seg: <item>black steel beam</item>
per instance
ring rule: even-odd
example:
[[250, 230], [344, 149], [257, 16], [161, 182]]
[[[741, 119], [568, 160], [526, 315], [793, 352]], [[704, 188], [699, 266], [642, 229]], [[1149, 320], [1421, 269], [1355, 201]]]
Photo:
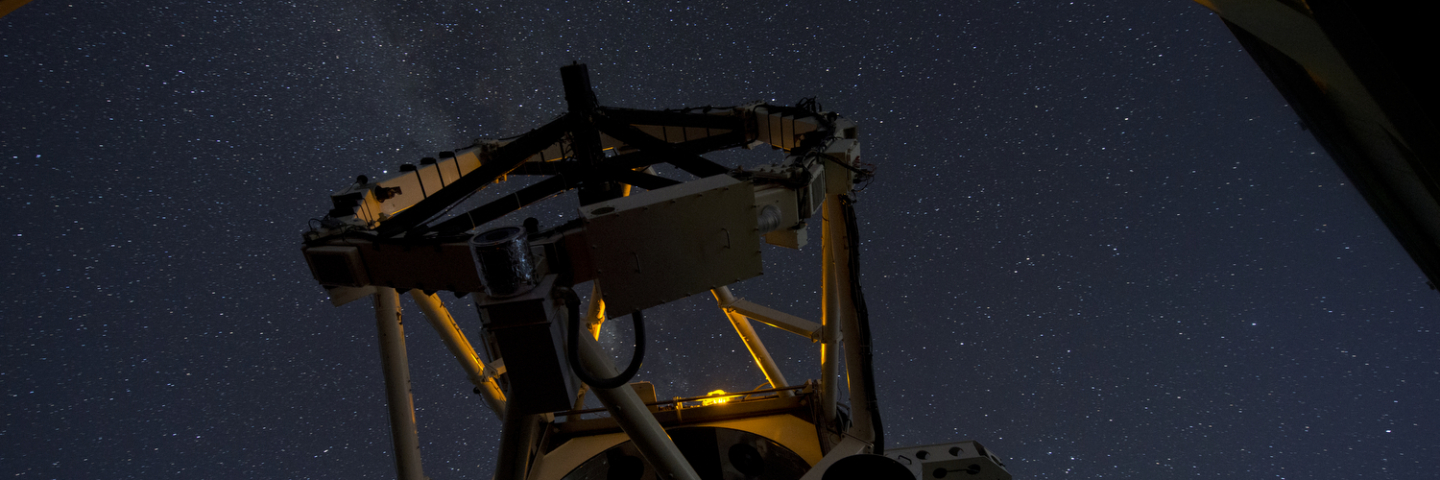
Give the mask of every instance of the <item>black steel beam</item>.
[[[560, 68], [567, 104], [572, 118], [571, 133], [572, 155], [582, 168], [589, 169], [597, 167], [605, 158], [599, 133], [593, 123], [593, 119], [597, 112], [598, 104], [589, 79], [587, 66], [578, 63]], [[579, 198], [581, 206], [622, 196], [622, 190], [619, 184], [592, 178], [579, 185]]]
[[564, 134], [571, 121], [568, 115], [532, 131], [501, 147], [479, 167], [381, 224], [377, 232], [380, 237], [394, 237], [414, 228], [450, 206], [460, 201], [467, 195], [486, 186], [523, 164], [526, 159], [558, 141]]
[[619, 182], [651, 190], [678, 184], [682, 182], [637, 171], [605, 169], [580, 173], [578, 168], [561, 168], [567, 171], [526, 187], [514, 193], [492, 201], [434, 226], [430, 229], [443, 235], [468, 231], [530, 205], [562, 193], [590, 181], [598, 180]]
[[600, 111], [609, 118], [634, 125], [656, 125], [710, 129], [715, 130], [742, 130], [744, 126], [743, 118], [728, 108], [716, 110], [726, 114], [712, 113], [714, 114], [671, 111], [659, 111], [605, 107], [601, 107]]
[[628, 124], [598, 114], [594, 119], [597, 127], [603, 132], [642, 151], [647, 150], [659, 155], [665, 161], [691, 174], [702, 178], [725, 173], [728, 169], [696, 154], [679, 149], [675, 145], [656, 138]]
[[575, 186], [567, 180], [566, 175], [556, 175], [526, 187], [514, 193], [500, 198], [470, 210], [461, 215], [442, 222], [431, 229], [443, 235], [468, 231], [524, 207], [564, 192]]
[[551, 161], [539, 162], [531, 161], [523, 164], [510, 172], [510, 175], [539, 175], [550, 176], [570, 171], [572, 166], [569, 162], [559, 161]]
[[[690, 154], [698, 155], [702, 153], [736, 147], [743, 145], [746, 138], [743, 132], [733, 132], [673, 145], [676, 150]], [[660, 163], [666, 163], [670, 158], [667, 153], [656, 150], [643, 150], [620, 155], [607, 159], [604, 165], [611, 168], [628, 169], [638, 169]]]
[[606, 169], [598, 174], [608, 179], [649, 190], [653, 190], [682, 183], [678, 181], [638, 171], [625, 169]]

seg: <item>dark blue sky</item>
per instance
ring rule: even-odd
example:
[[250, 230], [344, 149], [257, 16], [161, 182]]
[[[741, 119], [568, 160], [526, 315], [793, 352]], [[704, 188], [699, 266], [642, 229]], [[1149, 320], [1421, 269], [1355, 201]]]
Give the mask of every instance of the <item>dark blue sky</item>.
[[[0, 21], [0, 197], [7, 206], [0, 316], [0, 473], [24, 478], [393, 478], [373, 319], [367, 304], [331, 307], [299, 254], [299, 233], [357, 173], [375, 175], [476, 138], [514, 136], [564, 111], [557, 68], [576, 59], [589, 65], [602, 105], [644, 108], [739, 104], [756, 99], [788, 104], [808, 95], [861, 125], [865, 161], [878, 165], [877, 180], [859, 195], [863, 281], [872, 316], [882, 411], [892, 447], [977, 438], [1006, 458], [1012, 473], [1029, 478], [1321, 478], [1343, 473], [1391, 478], [1428, 478], [1440, 453], [1435, 322], [1440, 298], [1221, 23], [1207, 9], [1188, 1], [1064, 2], [571, 2], [170, 2], [149, 6], [35, 0]], [[500, 427], [424, 322], [409, 322], [411, 364], [426, 473], [437, 479], [489, 477]], [[711, 300], [702, 298], [651, 311], [653, 345], [641, 378], [657, 383], [661, 397], [743, 390], [765, 381]], [[802, 253], [768, 248], [766, 276], [732, 286], [738, 295], [803, 316], [818, 318], [817, 243]], [[814, 346], [769, 328], [761, 331], [793, 381], [818, 375]], [[574, 210], [572, 196], [533, 213], [549, 223]], [[449, 303], [471, 335], [479, 327], [467, 299]], [[748, 152], [720, 161], [778, 162], [774, 153]]]

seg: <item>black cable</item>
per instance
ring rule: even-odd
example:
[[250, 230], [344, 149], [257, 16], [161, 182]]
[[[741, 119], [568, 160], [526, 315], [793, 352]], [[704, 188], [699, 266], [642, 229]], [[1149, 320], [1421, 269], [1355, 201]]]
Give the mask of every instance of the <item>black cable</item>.
[[875, 436], [873, 453], [879, 455], [884, 454], [884, 442], [883, 427], [879, 412], [873, 368], [873, 352], [868, 313], [859, 279], [859, 250], [858, 227], [852, 200], [848, 195], [840, 195], [839, 199], [841, 203], [849, 246], [849, 256], [848, 260], [852, 301], [854, 305], [858, 325], [862, 373], [865, 380], [863, 387]]
[[586, 384], [598, 389], [611, 389], [625, 385], [635, 376], [641, 365], [645, 350], [645, 345], [643, 316], [641, 310], [635, 310], [632, 314], [632, 318], [634, 327], [635, 347], [629, 366], [617, 376], [609, 378], [596, 378], [582, 367], [578, 354], [578, 347], [580, 331], [579, 297], [572, 289], [565, 293], [565, 300], [569, 313], [569, 337], [567, 341], [567, 350], [569, 362], [573, 372]]

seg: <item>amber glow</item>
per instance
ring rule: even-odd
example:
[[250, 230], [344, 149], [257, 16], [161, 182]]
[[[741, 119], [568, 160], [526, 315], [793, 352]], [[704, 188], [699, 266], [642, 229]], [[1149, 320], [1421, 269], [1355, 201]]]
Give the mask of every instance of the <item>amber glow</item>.
[[727, 392], [718, 389], [707, 393], [711, 398], [702, 399], [702, 406], [724, 404], [731, 400], [735, 396], [728, 397], [724, 396]]

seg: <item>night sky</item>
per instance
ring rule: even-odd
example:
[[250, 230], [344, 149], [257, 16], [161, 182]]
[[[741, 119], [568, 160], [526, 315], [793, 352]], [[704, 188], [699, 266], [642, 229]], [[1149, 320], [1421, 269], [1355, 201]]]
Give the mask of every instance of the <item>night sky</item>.
[[[656, 1], [372, 2], [157, 2], [152, 5], [36, 0], [0, 20], [0, 198], [6, 206], [0, 303], [0, 474], [17, 478], [394, 478], [373, 314], [368, 301], [332, 308], [300, 255], [300, 233], [358, 173], [377, 178], [439, 151], [524, 132], [565, 112], [558, 67], [587, 62], [602, 105], [652, 109], [765, 101], [789, 105], [806, 96], [860, 124], [865, 161], [878, 166], [876, 180], [858, 195], [864, 287], [871, 313], [882, 414], [890, 447], [977, 439], [1005, 458], [1016, 478], [1435, 478], [1440, 449], [1438, 295], [1215, 15], [1191, 1], [1053, 2], [660, 2]], [[409, 300], [404, 301], [425, 471], [435, 479], [489, 478], [501, 427]], [[661, 398], [746, 390], [765, 382], [711, 298], [702, 296], [647, 312], [652, 340], [640, 378], [656, 383]], [[731, 286], [737, 295], [811, 319], [819, 319], [818, 241], [800, 252], [766, 247], [766, 275]], [[758, 327], [792, 382], [818, 376], [818, 346], [780, 330]], [[569, 194], [501, 223], [533, 215], [549, 226], [575, 211]], [[479, 327], [470, 300], [442, 295], [474, 341]], [[725, 164], [779, 162], [779, 153], [760, 150], [713, 156]], [[604, 341], [623, 362], [630, 330], [621, 320]]]

